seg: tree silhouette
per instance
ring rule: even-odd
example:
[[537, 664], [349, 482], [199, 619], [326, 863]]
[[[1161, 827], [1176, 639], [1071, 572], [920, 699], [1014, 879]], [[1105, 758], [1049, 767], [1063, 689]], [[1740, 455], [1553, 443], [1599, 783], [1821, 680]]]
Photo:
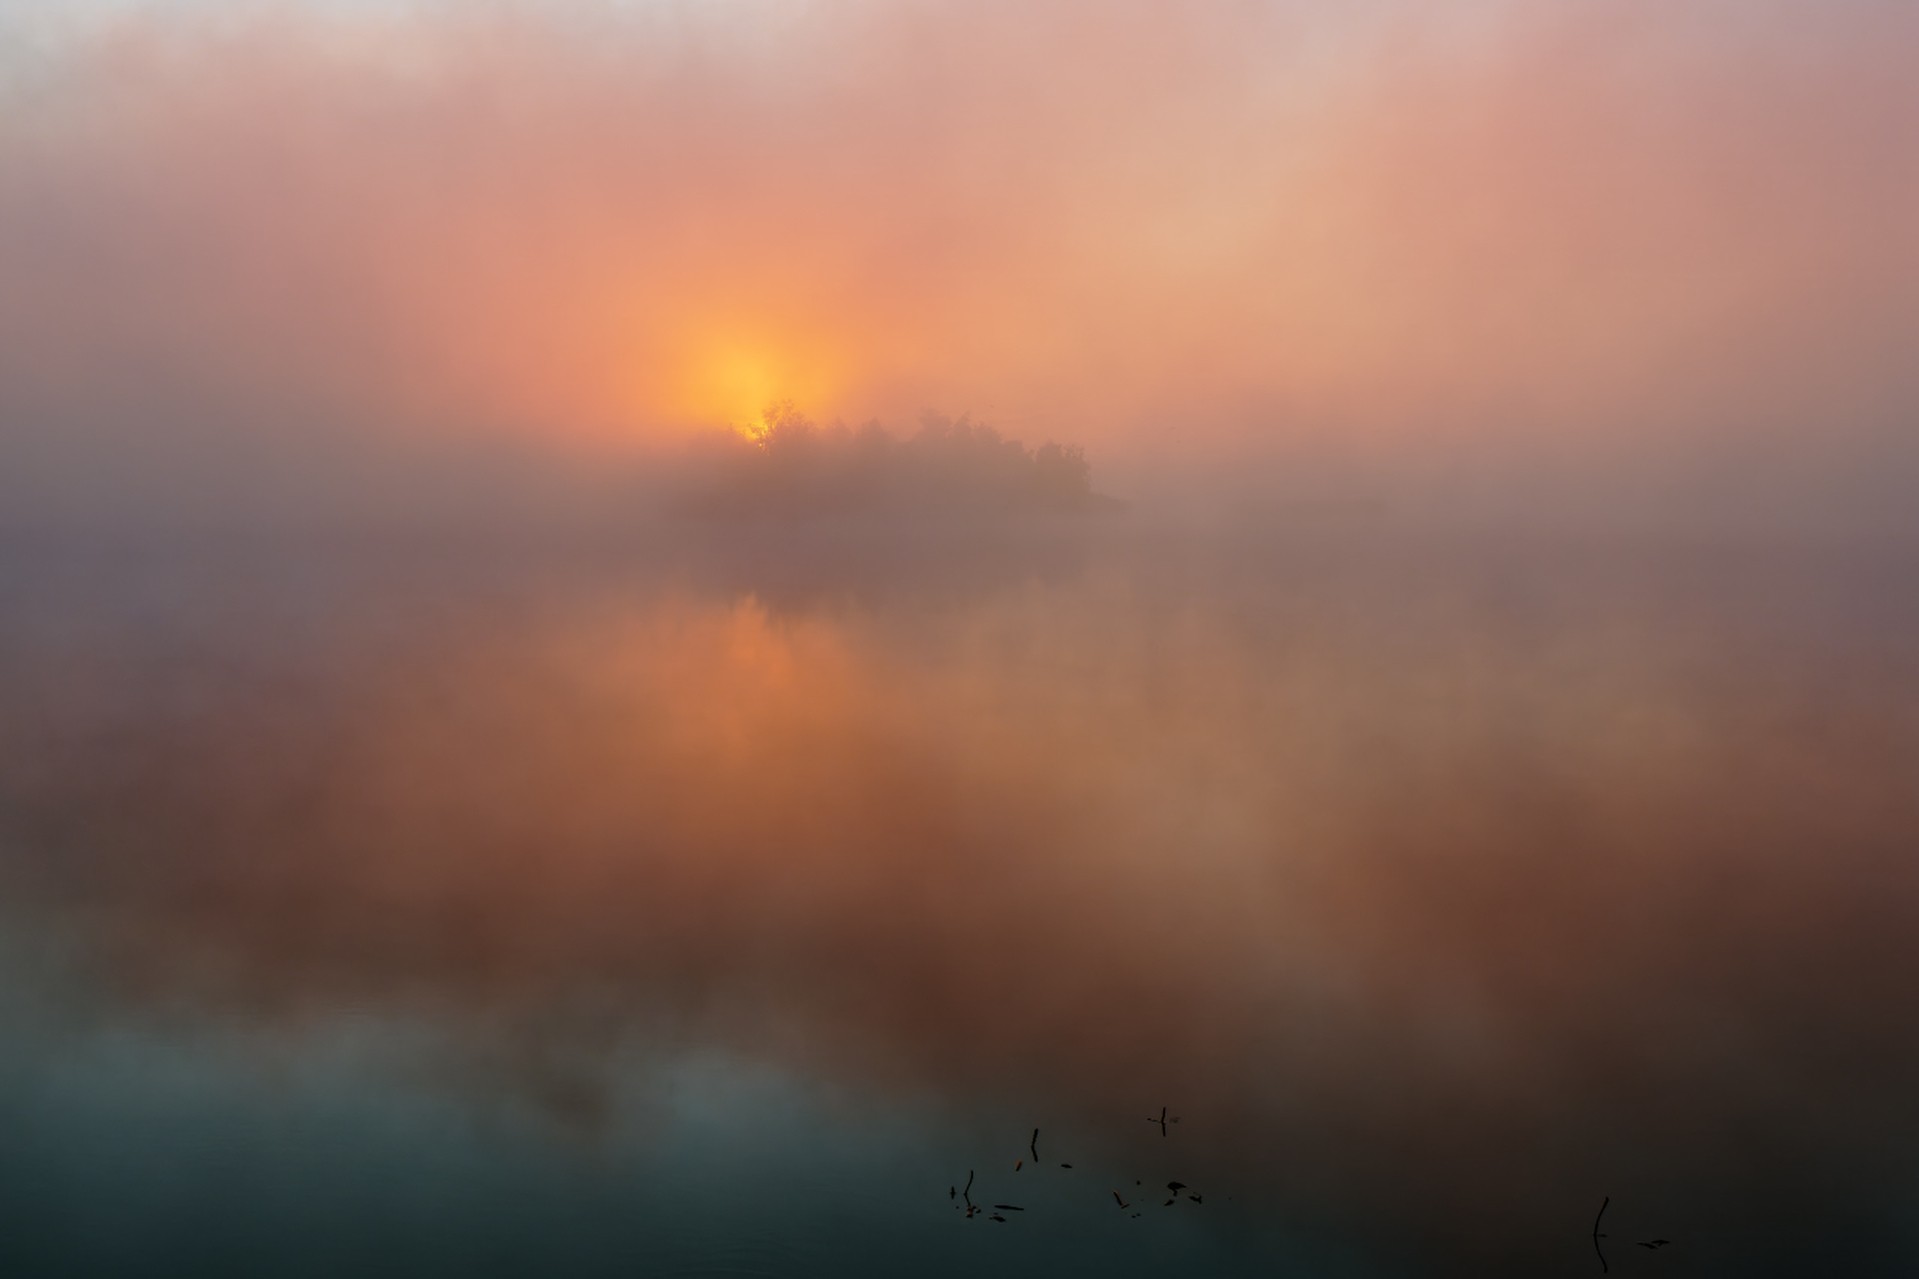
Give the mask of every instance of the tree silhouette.
[[1092, 491], [1090, 464], [1083, 448], [1048, 442], [1033, 450], [968, 417], [926, 413], [916, 433], [901, 438], [874, 421], [853, 430], [838, 422], [822, 428], [785, 400], [764, 409], [756, 433], [723, 442], [692, 504], [706, 513], [734, 515], [796, 515], [878, 510], [899, 514], [1101, 510], [1118, 505]]

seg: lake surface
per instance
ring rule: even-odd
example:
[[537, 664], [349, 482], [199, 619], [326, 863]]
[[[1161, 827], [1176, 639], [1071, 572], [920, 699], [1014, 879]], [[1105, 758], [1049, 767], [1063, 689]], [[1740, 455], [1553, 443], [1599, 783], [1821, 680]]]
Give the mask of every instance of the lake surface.
[[37, 1275], [1591, 1275], [1651, 1275], [1895, 1274], [1919, 1267], [1919, 589], [1911, 558], [1749, 549], [1346, 544], [1110, 534], [976, 541], [769, 532], [718, 548], [86, 551], [10, 548], [0, 571], [0, 1274]]

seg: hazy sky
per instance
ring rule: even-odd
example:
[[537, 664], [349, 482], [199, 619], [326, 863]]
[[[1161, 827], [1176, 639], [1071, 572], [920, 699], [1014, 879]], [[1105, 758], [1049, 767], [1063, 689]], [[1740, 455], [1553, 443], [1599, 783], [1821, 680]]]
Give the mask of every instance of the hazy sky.
[[593, 469], [789, 396], [817, 417], [911, 423], [923, 409], [976, 412], [1016, 436], [1084, 442], [1109, 488], [1174, 492], [1370, 493], [1484, 510], [1699, 511], [1755, 527], [1896, 525], [1919, 471], [1919, 89], [1909, 71], [1919, 9], [1865, 0], [1510, 4], [1226, 2], [1173, 6], [1129, 0], [468, 4], [116, 0], [73, 6], [0, 0], [0, 500], [17, 512], [274, 507], [295, 493], [324, 504], [406, 505], [451, 456], [475, 474], [525, 474], [527, 458]]

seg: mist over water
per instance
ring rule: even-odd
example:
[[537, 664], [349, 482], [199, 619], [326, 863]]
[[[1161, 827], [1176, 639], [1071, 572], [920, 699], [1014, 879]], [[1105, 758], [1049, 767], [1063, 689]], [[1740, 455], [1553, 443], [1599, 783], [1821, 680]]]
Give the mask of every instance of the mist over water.
[[1919, 1271], [1919, 351], [1919, 6], [1878, 0], [1192, 0], [269, 0], [0, 0], [0, 1276], [1259, 1275], [1878, 1275]]
[[[1884, 1273], [1914, 1254], [1919, 1020], [1908, 976], [1919, 959], [1919, 724], [1910, 565], [1896, 558], [1593, 544], [1311, 543], [1060, 528], [1043, 534], [864, 542], [842, 530], [655, 554], [13, 551], [0, 569], [0, 856], [8, 1155], [0, 1158], [13, 1274], [197, 1265], [224, 1272], [559, 1273], [1052, 1273], [1076, 1264], [1111, 1273], [1579, 1273], [1605, 1195], [1614, 1270], [1705, 1274]], [[1129, 1218], [1108, 1191], [1176, 1177], [1206, 1199]], [[1016, 1221], [966, 1220], [946, 1198], [970, 1168]], [[1165, 1104], [1182, 1120], [1165, 1138], [1142, 1120]], [[1014, 1174], [1037, 1125], [1045, 1159]]]

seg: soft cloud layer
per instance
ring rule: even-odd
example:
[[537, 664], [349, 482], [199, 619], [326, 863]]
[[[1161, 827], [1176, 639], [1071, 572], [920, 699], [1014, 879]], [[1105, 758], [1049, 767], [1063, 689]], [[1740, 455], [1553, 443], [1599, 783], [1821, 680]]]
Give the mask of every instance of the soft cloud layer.
[[816, 415], [910, 420], [926, 407], [982, 412], [1015, 436], [1079, 439], [1124, 487], [1215, 484], [1228, 471], [1254, 496], [1329, 484], [1460, 508], [1523, 509], [1531, 499], [1628, 515], [1695, 510], [1763, 525], [1886, 524], [1914, 475], [1919, 273], [1910, 8], [1883, 4], [1357, 5], [948, 4], [115, 6], [65, 27], [6, 12], [22, 51], [0, 66], [0, 447], [15, 508], [273, 506], [290, 495], [383, 508], [489, 488], [488, 476], [603, 462], [790, 396]]

